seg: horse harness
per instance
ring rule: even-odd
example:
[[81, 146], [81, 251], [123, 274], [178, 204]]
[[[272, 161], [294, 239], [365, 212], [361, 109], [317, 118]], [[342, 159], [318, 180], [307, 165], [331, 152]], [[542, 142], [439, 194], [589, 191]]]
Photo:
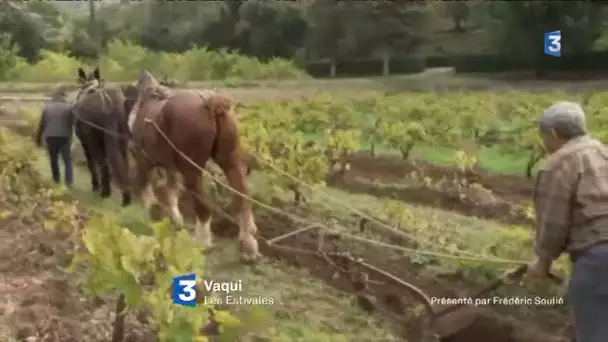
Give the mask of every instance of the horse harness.
[[[122, 134], [118, 132], [115, 132], [97, 124], [83, 118], [79, 115], [78, 111], [74, 111], [74, 114], [77, 120], [82, 122], [90, 126], [102, 131], [107, 134], [111, 135], [119, 139], [121, 139], [133, 144], [137, 145], [135, 141], [131, 138], [130, 134]], [[96, 88], [91, 94], [90, 89], [81, 90], [77, 97], [76, 102], [78, 104], [79, 96], [81, 100], [87, 96], [95, 94], [99, 94], [100, 101], [102, 108], [102, 113], [105, 113], [106, 102], [110, 103], [110, 109], [113, 104], [112, 98], [104, 88]], [[148, 155], [143, 147], [137, 146], [143, 153], [147, 158], [151, 159], [152, 158]], [[82, 93], [85, 96], [80, 97]]]
[[[129, 150], [134, 157], [135, 152], [133, 148], [137, 148], [142, 152], [144, 156], [150, 160], [153, 160], [147, 152], [145, 148], [132, 139], [131, 134], [120, 134], [122, 133], [112, 131], [108, 129], [83, 118], [79, 115], [77, 111], [74, 112], [76, 119], [90, 126], [100, 130], [117, 138], [122, 139], [127, 141]], [[155, 93], [157, 101], [163, 101], [171, 98], [176, 94], [168, 88], [163, 86], [156, 86]], [[106, 99], [112, 106], [112, 101], [111, 97], [104, 88], [98, 88], [93, 92], [100, 95], [102, 110], [105, 110]], [[193, 90], [203, 101], [204, 103], [217, 93], [213, 90]], [[81, 91], [78, 95], [82, 93], [86, 96], [90, 94], [90, 88], [85, 91]], [[160, 92], [156, 92], [156, 90], [160, 90]], [[78, 102], [78, 96], [76, 100]]]

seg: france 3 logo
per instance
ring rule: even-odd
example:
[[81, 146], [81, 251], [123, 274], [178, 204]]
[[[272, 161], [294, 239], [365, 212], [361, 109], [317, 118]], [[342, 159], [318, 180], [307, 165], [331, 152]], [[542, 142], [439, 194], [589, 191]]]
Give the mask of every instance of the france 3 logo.
[[188, 274], [177, 276], [173, 278], [173, 303], [180, 305], [194, 307], [196, 306], [196, 277], [195, 273]]
[[556, 30], [558, 31], [546, 32], [544, 36], [544, 54], [555, 57], [561, 57], [561, 30]]

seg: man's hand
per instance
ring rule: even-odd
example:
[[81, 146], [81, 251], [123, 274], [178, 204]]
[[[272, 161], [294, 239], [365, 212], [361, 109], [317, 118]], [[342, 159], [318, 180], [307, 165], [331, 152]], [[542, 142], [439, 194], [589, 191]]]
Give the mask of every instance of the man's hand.
[[542, 258], [538, 258], [528, 263], [527, 271], [526, 274], [531, 277], [536, 278], [548, 278], [550, 275], [550, 270], [552, 262]]

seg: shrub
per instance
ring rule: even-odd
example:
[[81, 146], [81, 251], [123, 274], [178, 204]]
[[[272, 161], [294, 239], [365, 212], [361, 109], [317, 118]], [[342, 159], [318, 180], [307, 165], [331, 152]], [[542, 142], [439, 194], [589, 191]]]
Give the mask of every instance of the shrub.
[[25, 59], [21, 58], [18, 54], [18, 47], [11, 43], [11, 36], [3, 33], [0, 37], [0, 80], [5, 80], [13, 78], [17, 76], [20, 69], [26, 65]]
[[521, 56], [514, 56], [510, 54], [478, 54], [446, 56], [432, 56], [427, 58], [427, 65], [434, 66], [443, 66], [450, 65], [455, 67], [457, 72], [503, 72], [519, 70], [532, 70], [542, 66], [545, 70], [552, 71], [582, 71], [586, 70], [605, 71], [606, 69], [605, 61], [608, 56], [608, 52], [604, 51], [600, 51], [584, 54], [569, 54], [564, 55], [560, 58], [555, 58], [543, 56], [540, 62]]
[[[283, 59], [274, 59], [268, 62], [261, 62], [255, 58], [242, 55], [222, 50], [214, 51], [203, 48], [194, 48], [181, 53], [156, 52], [126, 41], [115, 40], [109, 44], [107, 52], [96, 61], [92, 63], [76, 59], [60, 53], [44, 51], [41, 60], [35, 64], [31, 65], [26, 64], [6, 78], [19, 81], [34, 82], [52, 82], [73, 81], [76, 76], [76, 70], [79, 66], [88, 64], [99, 65], [102, 71], [102, 76], [111, 81], [132, 81], [138, 78], [144, 68], [159, 76], [183, 81], [187, 80], [198, 81], [223, 79], [244, 80], [273, 80], [310, 78], [310, 76], [296, 66], [293, 62]], [[0, 76], [2, 76], [2, 64], [0, 55]]]
[[[361, 59], [357, 60], [347, 60], [336, 62], [336, 77], [368, 77], [381, 76], [383, 69], [383, 63], [381, 59]], [[389, 68], [390, 74], [411, 74], [423, 72], [425, 69], [425, 58], [417, 56], [404, 57], [394, 58], [390, 60]], [[306, 70], [310, 75], [321, 78], [325, 78], [330, 77], [331, 69], [331, 62], [326, 60], [312, 61], [303, 63]]]
[[424, 71], [426, 67], [426, 62], [424, 58], [419, 56], [411, 56], [409, 57], [403, 57], [396, 59], [391, 60], [390, 71], [394, 74], [404, 74], [419, 73]]
[[40, 61], [35, 64], [24, 66], [18, 75], [20, 81], [27, 82], [46, 82], [71, 81], [76, 79], [76, 69], [83, 64], [76, 59], [59, 53], [48, 51], [42, 51]]

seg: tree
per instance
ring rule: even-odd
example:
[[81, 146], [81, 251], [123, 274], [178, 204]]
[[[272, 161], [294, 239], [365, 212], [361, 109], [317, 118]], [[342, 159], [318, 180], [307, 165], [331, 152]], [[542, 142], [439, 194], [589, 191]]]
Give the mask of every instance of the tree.
[[494, 33], [493, 41], [498, 44], [498, 48], [511, 55], [535, 62], [537, 75], [543, 77], [545, 69], [545, 59], [543, 43], [545, 32], [561, 30], [564, 42], [569, 44], [562, 44], [562, 54], [566, 55], [583, 54], [590, 52], [595, 41], [601, 33], [601, 20], [602, 6], [596, 2], [560, 1], [495, 1], [488, 6], [489, 30]]
[[147, 12], [147, 15], [132, 18], [140, 21], [139, 28], [134, 29], [138, 36], [138, 40], [143, 45], [154, 50], [169, 51], [183, 51], [192, 47], [192, 45], [201, 45], [201, 38], [204, 34], [204, 30], [209, 27], [205, 15], [208, 10], [216, 7], [216, 3], [174, 2], [168, 2], [150, 2], [145, 4], [146, 9], [136, 9]]
[[89, 1], [89, 35], [94, 41], [97, 46], [100, 42], [98, 31], [98, 28], [96, 16], [96, 10], [95, 1]]
[[268, 0], [245, 2], [241, 9], [240, 21], [237, 25], [235, 41], [241, 52], [263, 59], [269, 59], [273, 57], [292, 57], [302, 45], [307, 29], [307, 23], [305, 19], [302, 6], [298, 4], [284, 3]]
[[237, 41], [236, 34], [237, 26], [241, 19], [240, 10], [245, 2], [244, 0], [225, 0], [219, 3], [219, 8], [215, 20], [211, 21], [205, 29], [203, 39], [212, 48], [219, 48], [238, 49], [239, 47]]
[[42, 21], [42, 17], [29, 12], [27, 6], [22, 3], [2, 2], [0, 5], [0, 32], [9, 34], [11, 38], [11, 43], [19, 46], [19, 54], [31, 62], [35, 61], [39, 56], [41, 50], [47, 46], [43, 38], [44, 26]]
[[426, 4], [413, 2], [374, 1], [357, 3], [357, 6], [349, 11], [349, 34], [356, 43], [357, 56], [380, 57], [383, 62], [383, 73], [386, 77], [390, 73], [389, 68], [391, 57], [396, 54], [408, 54], [414, 51], [419, 44], [424, 41], [427, 29]]
[[0, 32], [8, 34], [11, 36], [12, 43], [19, 46], [19, 54], [31, 62], [36, 61], [40, 54], [41, 50], [46, 49], [57, 51], [62, 51], [68, 46], [74, 31], [72, 22], [67, 14], [53, 2], [0, 2]]
[[336, 62], [342, 58], [352, 55], [356, 47], [351, 35], [348, 34], [348, 16], [352, 13], [352, 9], [360, 4], [356, 2], [344, 2], [333, 0], [313, 0], [307, 9], [307, 17], [309, 24], [309, 28], [306, 40], [306, 51], [307, 57], [315, 59], [326, 59], [330, 61], [331, 65], [330, 76], [336, 77]]
[[454, 0], [446, 3], [446, 10], [448, 14], [451, 18], [454, 24], [454, 31], [461, 32], [465, 32], [464, 24], [465, 24], [469, 16], [470, 12], [469, 7], [469, 3], [462, 0]]
[[12, 41], [11, 37], [7, 34], [2, 34], [0, 37], [0, 80], [5, 80], [10, 79], [17, 66], [22, 63], [21, 59], [18, 55], [19, 48]]

